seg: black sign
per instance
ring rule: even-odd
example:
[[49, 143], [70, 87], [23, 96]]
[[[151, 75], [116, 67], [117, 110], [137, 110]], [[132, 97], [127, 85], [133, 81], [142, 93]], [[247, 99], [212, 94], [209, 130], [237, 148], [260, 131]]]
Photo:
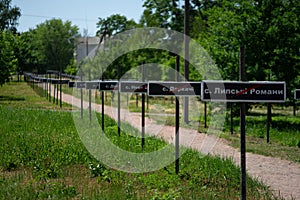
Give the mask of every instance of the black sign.
[[49, 80], [47, 78], [39, 77], [34, 77], [34, 80], [41, 83], [45, 83]]
[[180, 96], [193, 96], [197, 95], [200, 96], [201, 92], [201, 82], [149, 82], [148, 85], [148, 95], [151, 96], [175, 96], [173, 95]]
[[99, 89], [99, 83], [101, 82], [97, 81], [89, 81], [85, 83], [85, 88], [88, 89]]
[[84, 88], [85, 88], [85, 82], [83, 81], [77, 81], [76, 83], [75, 81], [74, 87], [77, 88], [81, 88], [79, 89]]
[[46, 78], [42, 78], [41, 77], [40, 82], [47, 83], [48, 81], [48, 79]]
[[75, 82], [73, 82], [69, 81], [68, 85], [71, 89], [72, 88], [75, 86]]
[[69, 82], [69, 80], [63, 79], [61, 80], [59, 80], [59, 84], [68, 84]]
[[104, 82], [100, 82], [99, 86], [99, 90], [102, 91], [109, 91], [118, 90], [118, 81], [102, 81]]
[[47, 70], [46, 73], [49, 74], [59, 74], [59, 71], [53, 70]]
[[120, 82], [120, 92], [127, 93], [147, 93], [147, 88], [148, 84], [146, 82], [130, 81], [123, 81], [125, 82]]
[[50, 79], [50, 82], [53, 84], [68, 84], [69, 80], [65, 80], [55, 79]]
[[50, 79], [51, 84], [58, 84], [59, 83], [59, 79]]
[[300, 89], [296, 89], [294, 92], [294, 99], [296, 100], [300, 100]]
[[237, 102], [285, 102], [286, 98], [286, 86], [285, 82], [268, 82], [260, 81], [254, 82], [220, 81], [203, 81], [201, 91], [202, 92], [201, 97], [202, 101]]

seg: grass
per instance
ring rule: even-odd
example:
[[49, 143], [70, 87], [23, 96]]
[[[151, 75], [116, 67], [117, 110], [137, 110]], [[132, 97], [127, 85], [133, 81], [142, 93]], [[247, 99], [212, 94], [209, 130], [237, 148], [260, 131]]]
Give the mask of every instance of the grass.
[[[203, 157], [196, 151], [188, 150], [180, 159], [180, 174], [175, 174], [173, 164], [154, 172], [135, 174], [118, 171], [112, 169], [93, 158], [82, 144], [73, 122], [72, 113], [59, 110], [53, 105], [31, 91], [35, 98], [33, 102], [26, 94], [20, 97], [25, 99], [21, 105], [17, 101], [0, 103], [0, 199], [239, 199], [239, 168], [233, 164], [231, 160], [207, 156]], [[116, 124], [112, 119], [105, 117], [105, 124], [108, 131], [104, 132], [108, 137], [122, 148], [134, 152], [141, 152], [140, 139], [122, 132], [122, 137], [117, 137]], [[247, 182], [247, 191], [249, 199], [279, 199], [272, 195], [268, 188], [259, 182], [248, 177]], [[9, 95], [19, 98], [13, 89], [21, 88], [28, 93], [32, 89], [24, 83], [11, 83], [1, 88], [1, 93], [9, 97], [7, 90], [13, 92]], [[160, 148], [167, 144], [162, 141], [148, 136], [145, 152], [153, 151], [153, 148]], [[131, 127], [132, 132], [137, 131]], [[97, 119], [101, 120], [99, 114]], [[31, 105], [31, 109], [26, 108]]]
[[[272, 119], [269, 136], [270, 140], [267, 144], [266, 133], [266, 119], [267, 121], [266, 109], [264, 106], [260, 106], [260, 108], [255, 108], [251, 110], [246, 116], [246, 139], [247, 151], [250, 152], [267, 156], [276, 157], [300, 163], [300, 120], [299, 116], [293, 116], [291, 110], [279, 106], [273, 105], [272, 111]], [[234, 133], [232, 136], [230, 133], [230, 124], [229, 119], [225, 126], [224, 132], [221, 137], [223, 137], [231, 142], [231, 145], [237, 148], [239, 147], [239, 117], [233, 117], [233, 127]]]
[[[54, 104], [51, 102], [46, 100], [45, 94], [44, 93], [42, 89], [35, 86], [34, 90], [29, 87], [29, 86], [30, 85], [25, 82], [16, 82], [12, 81], [12, 82], [7, 83], [1, 87], [0, 88], [0, 105], [14, 107], [30, 109], [47, 109], [56, 110], [60, 109], [59, 105]], [[68, 104], [64, 103], [63, 102], [62, 109], [65, 110], [71, 110], [72, 106]], [[43, 100], [40, 98], [44, 96]]]

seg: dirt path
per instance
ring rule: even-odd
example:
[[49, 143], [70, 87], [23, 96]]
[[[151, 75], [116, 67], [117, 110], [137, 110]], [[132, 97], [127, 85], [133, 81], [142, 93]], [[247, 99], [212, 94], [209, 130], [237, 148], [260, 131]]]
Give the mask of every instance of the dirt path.
[[[259, 155], [251, 153], [246, 153], [246, 162], [247, 172], [253, 177], [255, 177], [267, 185], [273, 190], [275, 195], [281, 194], [285, 199], [300, 199], [300, 164], [289, 161], [276, 158]], [[180, 144], [187, 146], [200, 151], [203, 153], [207, 153], [224, 157], [230, 157], [238, 165], [240, 165], [240, 154], [239, 150], [229, 146], [226, 140], [214, 137], [215, 136], [199, 133], [194, 130], [180, 128]], [[158, 125], [150, 119], [146, 117], [146, 133], [150, 135], [154, 135], [162, 138], [168, 142], [173, 143], [174, 134], [175, 130], [174, 127], [168, 126]], [[130, 113], [126, 110], [121, 109], [121, 121], [124, 121], [128, 122], [136, 128], [141, 130], [141, 115], [137, 113]], [[74, 97], [63, 93], [63, 101], [70, 104], [80, 107], [80, 99]], [[105, 113], [116, 120], [117, 120], [117, 109], [105, 105]], [[101, 112], [101, 106], [92, 103], [92, 109]], [[88, 108], [88, 103], [84, 101], [84, 108]]]

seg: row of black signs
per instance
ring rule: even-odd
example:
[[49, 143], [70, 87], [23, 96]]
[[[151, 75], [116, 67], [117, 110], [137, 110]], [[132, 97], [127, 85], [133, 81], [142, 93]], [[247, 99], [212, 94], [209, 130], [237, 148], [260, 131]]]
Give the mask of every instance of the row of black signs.
[[[63, 79], [51, 79], [40, 77], [30, 77], [39, 82], [49, 82], [53, 84], [67, 84], [71, 87], [90, 89], [97, 89], [101, 91], [111, 91], [118, 90], [123, 93], [146, 93], [150, 96], [201, 96], [201, 101], [211, 101], [244, 102], [285, 102], [286, 98], [286, 86], [285, 82], [267, 82], [263, 81], [249, 82], [225, 81], [213, 81], [191, 82], [163, 82], [155, 81], [151, 82], [125, 81], [114, 81], [79, 81], [73, 82]], [[300, 100], [300, 89], [296, 89], [294, 93], [294, 99]]]
[[49, 74], [53, 74], [60, 75], [62, 77], [71, 79], [76, 80], [77, 80], [81, 77], [77, 76], [71, 75], [63, 73], [60, 73], [60, 71], [54, 70], [47, 70], [46, 73]]
[[[78, 81], [76, 82], [69, 82], [69, 87], [92, 89], [97, 89], [101, 91], [119, 91], [122, 93], [146, 93], [150, 96], [200, 96], [202, 101], [237, 102], [285, 102], [286, 98], [286, 86], [285, 82], [266, 82], [262, 81], [250, 82], [224, 81], [213, 81], [191, 82], [166, 82], [152, 81], [148, 82], [128, 81], [92, 81], [82, 82]], [[300, 90], [295, 90], [295, 99], [300, 99], [299, 94]]]
[[24, 75], [28, 78], [30, 78], [35, 81], [42, 83], [60, 84], [69, 84], [70, 81], [66, 79], [59, 79], [47, 78], [36, 76], [33, 75], [28, 73], [29, 74], [25, 74], [24, 72]]

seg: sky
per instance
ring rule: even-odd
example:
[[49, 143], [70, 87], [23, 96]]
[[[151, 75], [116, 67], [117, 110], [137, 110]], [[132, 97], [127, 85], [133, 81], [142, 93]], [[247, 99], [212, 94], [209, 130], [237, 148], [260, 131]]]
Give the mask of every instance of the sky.
[[95, 36], [97, 30], [96, 25], [99, 17], [104, 18], [108, 17], [113, 14], [118, 14], [123, 15], [127, 17], [127, 19], [134, 19], [137, 23], [142, 15], [143, 9], [143, 0], [86, 0], [82, 1], [74, 0], [12, 0], [11, 6], [18, 6], [21, 10], [21, 16], [19, 19], [19, 25], [17, 28], [19, 32], [23, 32], [27, 31], [31, 28], [36, 28], [36, 25], [43, 23], [47, 20], [55, 18], [57, 19], [61, 19], [64, 21], [68, 20], [72, 22], [72, 25], [75, 25], [79, 27], [79, 33], [84, 35], [84, 29], [88, 29], [88, 36]]

